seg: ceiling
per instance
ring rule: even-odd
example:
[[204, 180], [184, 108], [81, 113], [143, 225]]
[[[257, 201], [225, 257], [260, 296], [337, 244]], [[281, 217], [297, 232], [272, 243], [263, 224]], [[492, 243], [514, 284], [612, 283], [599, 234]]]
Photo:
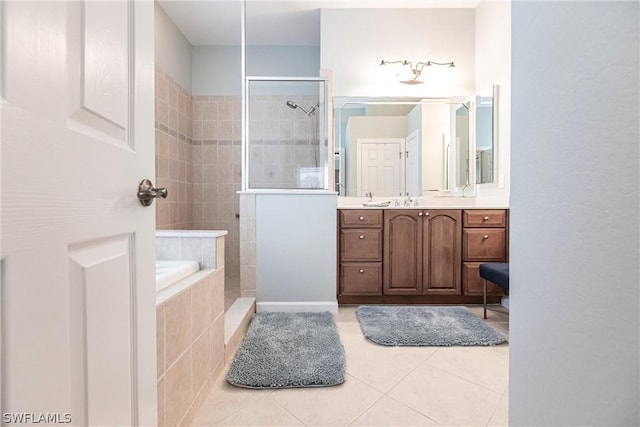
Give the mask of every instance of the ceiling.
[[[246, 11], [247, 45], [289, 45], [318, 46], [320, 42], [320, 9], [325, 8], [475, 8], [481, 0], [285, 0], [281, 1], [261, 0], [246, 0]], [[156, 0], [192, 45], [240, 45], [240, 19], [242, 0]]]

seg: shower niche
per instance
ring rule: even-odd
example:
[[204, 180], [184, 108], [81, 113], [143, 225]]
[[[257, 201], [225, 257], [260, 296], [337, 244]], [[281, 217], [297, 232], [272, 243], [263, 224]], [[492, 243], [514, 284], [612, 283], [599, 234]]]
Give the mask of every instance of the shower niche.
[[329, 188], [328, 169], [327, 107], [327, 81], [321, 78], [254, 78], [248, 77], [245, 95], [245, 126], [246, 144], [244, 152], [246, 188], [250, 190], [288, 189], [297, 190], [325, 190]]

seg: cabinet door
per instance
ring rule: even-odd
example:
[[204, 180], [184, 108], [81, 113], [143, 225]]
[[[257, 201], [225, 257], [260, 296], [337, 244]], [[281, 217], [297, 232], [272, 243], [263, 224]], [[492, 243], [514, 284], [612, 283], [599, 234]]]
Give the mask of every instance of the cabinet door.
[[423, 233], [421, 211], [417, 210], [385, 210], [384, 215], [384, 274], [383, 287], [385, 295], [422, 295], [422, 234]]
[[422, 272], [423, 294], [461, 295], [461, 260], [462, 212], [458, 210], [426, 210], [423, 217], [423, 239]]

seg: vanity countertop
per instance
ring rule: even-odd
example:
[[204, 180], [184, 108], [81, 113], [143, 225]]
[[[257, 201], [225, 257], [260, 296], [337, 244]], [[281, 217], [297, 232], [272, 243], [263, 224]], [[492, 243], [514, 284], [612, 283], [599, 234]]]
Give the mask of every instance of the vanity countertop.
[[[417, 198], [417, 206], [412, 201], [411, 206], [404, 206], [404, 202], [405, 198], [400, 199], [396, 198], [373, 198], [373, 202], [379, 202], [390, 201], [389, 206], [367, 206], [363, 204], [369, 201], [369, 198], [347, 197], [338, 197], [338, 209], [509, 209], [508, 198], [504, 197], [427, 197]], [[394, 205], [396, 200], [401, 204], [398, 206]]]

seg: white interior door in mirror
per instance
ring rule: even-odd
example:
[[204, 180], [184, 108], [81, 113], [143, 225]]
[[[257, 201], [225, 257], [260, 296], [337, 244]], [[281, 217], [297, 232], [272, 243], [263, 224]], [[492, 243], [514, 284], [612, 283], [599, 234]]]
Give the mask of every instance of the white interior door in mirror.
[[39, 423], [41, 413], [52, 414], [46, 420], [78, 426], [123, 426], [156, 425], [155, 270], [154, 208], [144, 208], [135, 196], [141, 179], [154, 177], [153, 80], [153, 1], [84, 1], [29, 2], [8, 0], [2, 3], [3, 70], [2, 135], [2, 308], [3, 323], [2, 373], [2, 414], [33, 414], [32, 423]]
[[357, 195], [362, 197], [369, 193], [376, 195], [405, 195], [404, 171], [405, 167], [405, 139], [393, 138], [362, 138], [357, 140]]

